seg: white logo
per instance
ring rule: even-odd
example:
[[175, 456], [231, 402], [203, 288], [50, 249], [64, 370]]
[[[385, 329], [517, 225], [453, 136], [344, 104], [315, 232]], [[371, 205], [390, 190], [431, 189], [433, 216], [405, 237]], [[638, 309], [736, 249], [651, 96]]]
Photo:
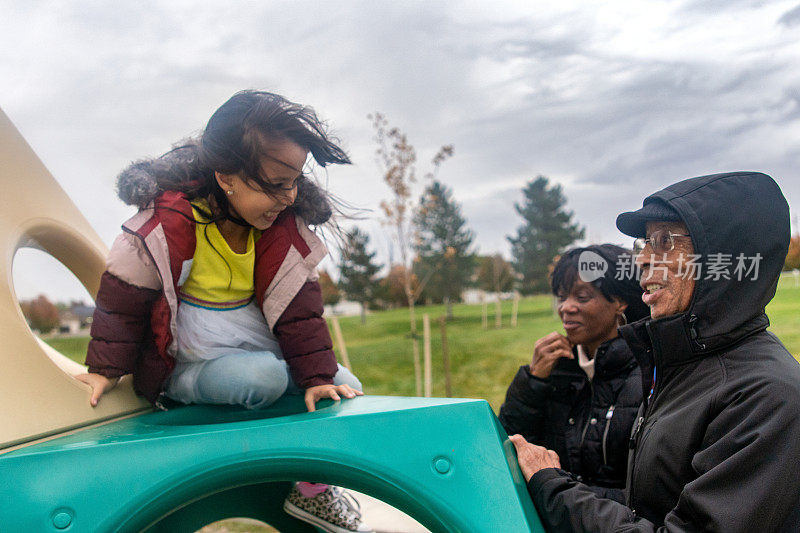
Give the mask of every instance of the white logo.
[[602, 277], [608, 271], [608, 263], [603, 257], [592, 251], [586, 250], [581, 253], [578, 259], [578, 273], [581, 280], [588, 283], [592, 282]]

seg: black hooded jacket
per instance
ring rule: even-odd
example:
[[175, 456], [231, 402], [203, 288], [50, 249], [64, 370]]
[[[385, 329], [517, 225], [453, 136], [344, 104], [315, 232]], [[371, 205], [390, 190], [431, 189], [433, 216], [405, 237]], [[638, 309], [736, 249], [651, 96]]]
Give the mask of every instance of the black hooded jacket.
[[[535, 473], [527, 487], [548, 531], [755, 531], [800, 532], [800, 483], [795, 470], [800, 460], [800, 366], [771, 332], [764, 307], [773, 298], [789, 244], [789, 208], [776, 183], [765, 174], [744, 172], [699, 177], [679, 182], [647, 198], [644, 202], [663, 202], [678, 212], [688, 229], [703, 268], [688, 310], [678, 315], [633, 323], [620, 330], [642, 366], [644, 401], [632, 438], [628, 469], [628, 506], [600, 497], [562, 471], [550, 468]], [[731, 257], [730, 279], [706, 279], [710, 262], [726, 258]], [[735, 270], [740, 253], [745, 258], [761, 257], [757, 271], [740, 276]]]
[[642, 399], [640, 368], [625, 341], [619, 336], [600, 345], [595, 356], [595, 377], [590, 381], [578, 363], [577, 352], [574, 359], [559, 358], [547, 380], [531, 376], [528, 365], [521, 367], [507, 390], [505, 403], [501, 407], [498, 418], [509, 435], [519, 433], [528, 441], [556, 451], [563, 469], [571, 472], [576, 479], [594, 487], [597, 494], [623, 502], [629, 438]]

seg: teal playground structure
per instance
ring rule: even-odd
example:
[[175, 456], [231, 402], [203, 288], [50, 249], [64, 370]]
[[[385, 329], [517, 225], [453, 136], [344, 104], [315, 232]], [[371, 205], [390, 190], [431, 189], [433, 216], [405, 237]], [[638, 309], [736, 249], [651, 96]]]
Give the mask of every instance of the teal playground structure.
[[5, 115], [0, 110], [0, 175], [4, 188], [0, 203], [0, 300], [0, 532], [190, 532], [225, 517], [257, 518], [284, 532], [315, 531], [311, 526], [291, 518], [281, 508], [292, 481], [305, 480], [335, 484], [369, 494], [404, 511], [433, 532], [513, 532], [543, 531], [517, 465], [514, 449], [485, 400], [383, 397], [365, 396], [339, 402], [321, 402], [316, 412], [307, 413], [301, 396], [284, 398], [268, 409], [259, 411], [209, 406], [185, 406], [155, 413], [134, 391], [126, 378], [93, 409], [89, 404], [89, 387], [73, 377], [87, 370], [41, 342], [32, 332], [22, 314], [12, 283], [13, 260], [17, 250], [27, 246], [45, 251], [68, 268], [92, 295], [96, 294], [108, 250]]
[[255, 411], [209, 406], [190, 406], [128, 418], [0, 455], [2, 478], [0, 522], [4, 531], [106, 531], [191, 532], [218, 519], [241, 516], [259, 519], [283, 531], [315, 531], [311, 527], [286, 515], [281, 508], [291, 480], [314, 480], [349, 487], [387, 502], [436, 532], [522, 532], [542, 530], [519, 471], [511, 445], [486, 401], [367, 396], [331, 403], [314, 413], [306, 413], [301, 397], [286, 398], [266, 411]]

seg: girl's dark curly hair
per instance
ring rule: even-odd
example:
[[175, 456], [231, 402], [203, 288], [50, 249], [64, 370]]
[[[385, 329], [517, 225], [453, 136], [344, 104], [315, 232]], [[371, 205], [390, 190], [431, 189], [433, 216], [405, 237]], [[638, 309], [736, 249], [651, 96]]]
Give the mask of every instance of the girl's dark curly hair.
[[[309, 151], [317, 164], [324, 167], [331, 163], [350, 164], [350, 158], [328, 135], [323, 124], [312, 108], [294, 103], [276, 94], [262, 91], [246, 90], [237, 93], [214, 112], [200, 137], [185, 141], [157, 160], [136, 162], [129, 170], [135, 171], [137, 165], [143, 165], [155, 181], [152, 191], [129, 191], [119, 184], [120, 196], [130, 203], [142, 204], [141, 198], [153, 197], [162, 191], [175, 190], [187, 193], [190, 198], [214, 198], [217, 212], [213, 213], [213, 219], [231, 218], [227, 196], [215, 180], [215, 172], [238, 175], [250, 185], [277, 196], [284, 191], [281, 187], [270, 182], [263, 172], [261, 162], [268, 153], [270, 140], [289, 140]], [[311, 178], [304, 175], [297, 181], [298, 190], [294, 211], [309, 224], [319, 225], [329, 220], [333, 212], [332, 202], [327, 192], [317, 186]], [[141, 187], [141, 181], [127, 180], [125, 187]]]
[[[603, 276], [591, 282], [603, 295], [609, 302], [618, 299], [628, 304], [625, 313], [626, 318], [629, 323], [650, 316], [649, 308], [641, 300], [643, 290], [639, 284], [639, 277], [627, 274], [636, 271], [630, 268], [636, 258], [631, 251], [613, 244], [603, 244], [573, 248], [562, 254], [555, 266], [551, 276], [551, 285], [552, 293], [556, 296], [569, 293], [579, 276], [579, 257], [584, 252], [589, 251], [599, 255], [608, 263], [608, 267]], [[625, 275], [618, 276], [618, 271]]]

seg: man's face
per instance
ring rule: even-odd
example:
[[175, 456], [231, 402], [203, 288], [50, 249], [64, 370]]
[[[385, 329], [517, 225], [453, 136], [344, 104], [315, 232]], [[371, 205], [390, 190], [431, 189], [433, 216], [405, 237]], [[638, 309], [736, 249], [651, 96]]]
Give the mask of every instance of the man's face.
[[[645, 292], [642, 297], [643, 302], [650, 307], [651, 318], [659, 318], [678, 314], [687, 310], [691, 303], [695, 286], [695, 280], [687, 264], [694, 250], [690, 237], [672, 236], [674, 247], [670, 250], [666, 250], [657, 243], [654, 250], [652, 242], [648, 242], [637, 257], [637, 263], [641, 269], [641, 285]], [[660, 236], [659, 244], [666, 241], [664, 232], [681, 235], [687, 235], [688, 231], [683, 222], [652, 221], [647, 223], [647, 238], [651, 239], [653, 235]]]

